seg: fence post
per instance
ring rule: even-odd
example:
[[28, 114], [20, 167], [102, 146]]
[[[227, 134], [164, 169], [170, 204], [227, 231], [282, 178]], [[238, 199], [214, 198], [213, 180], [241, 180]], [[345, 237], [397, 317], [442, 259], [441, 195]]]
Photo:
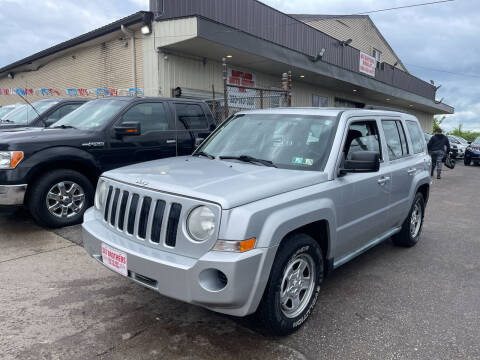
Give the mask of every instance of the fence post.
[[288, 104], [288, 75], [287, 73], [283, 73], [282, 76], [282, 91], [284, 92], [285, 100], [284, 98], [285, 104]]
[[291, 107], [292, 105], [292, 74], [290, 70], [288, 73], [288, 107]]
[[263, 89], [260, 89], [260, 108], [263, 109], [264, 107]]
[[214, 116], [214, 117], [216, 121], [216, 110], [215, 93], [215, 88], [213, 83], [212, 85], [212, 91], [213, 97], [212, 108], [212, 112]]
[[228, 118], [229, 114], [228, 103], [228, 99], [227, 80], [228, 75], [227, 72], [227, 67], [226, 58], [222, 58], [223, 73], [224, 91], [224, 113], [225, 119]]

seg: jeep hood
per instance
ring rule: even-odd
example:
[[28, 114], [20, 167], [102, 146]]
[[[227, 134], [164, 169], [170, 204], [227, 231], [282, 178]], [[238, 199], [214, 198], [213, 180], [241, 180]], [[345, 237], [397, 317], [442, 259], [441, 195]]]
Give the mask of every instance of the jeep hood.
[[220, 204], [223, 209], [228, 209], [290, 191], [324, 182], [328, 180], [327, 174], [322, 172], [281, 169], [231, 161], [210, 160], [206, 158], [188, 156], [154, 161], [129, 166], [104, 173], [104, 177], [137, 186], [141, 186], [150, 189], [213, 202]]

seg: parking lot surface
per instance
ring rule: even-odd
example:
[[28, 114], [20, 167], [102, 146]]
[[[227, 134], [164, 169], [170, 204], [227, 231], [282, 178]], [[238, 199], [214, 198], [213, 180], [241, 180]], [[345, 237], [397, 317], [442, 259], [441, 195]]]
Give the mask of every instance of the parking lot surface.
[[480, 359], [480, 202], [478, 197], [480, 184], [480, 167], [465, 167], [460, 163], [453, 171], [445, 171], [443, 180], [434, 180], [421, 241], [416, 247], [409, 249], [397, 248], [387, 241], [338, 269], [326, 279], [316, 307], [310, 319], [300, 331], [287, 338], [268, 338], [256, 332], [254, 323], [225, 316], [160, 296], [108, 270], [86, 255], [81, 245], [80, 228], [75, 227], [53, 232], [40, 229], [22, 212], [0, 214], [0, 358], [8, 359], [262, 359]]

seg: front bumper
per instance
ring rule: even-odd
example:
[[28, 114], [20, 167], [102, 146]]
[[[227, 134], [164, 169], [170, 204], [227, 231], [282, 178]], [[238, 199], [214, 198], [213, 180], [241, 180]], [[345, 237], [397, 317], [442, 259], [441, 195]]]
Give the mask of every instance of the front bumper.
[[[148, 247], [125, 238], [109, 229], [95, 219], [93, 207], [85, 213], [85, 220], [83, 226], [83, 242], [85, 250], [95, 259], [103, 264], [102, 259], [102, 242], [127, 254], [128, 277], [132, 280], [156, 291], [165, 296], [201, 306], [218, 312], [236, 316], [244, 316], [254, 312], [258, 306], [259, 292], [263, 293], [266, 283], [262, 274], [262, 270], [271, 260], [271, 256], [275, 254], [276, 248], [259, 248], [243, 253], [233, 253], [210, 251], [198, 259], [188, 257]], [[212, 272], [211, 269], [220, 271], [226, 276], [227, 283], [223, 289], [213, 291], [206, 288], [213, 279], [208, 278]]]
[[6, 205], [7, 206], [23, 205], [26, 191], [28, 185], [0, 185], [0, 205], [2, 206]]

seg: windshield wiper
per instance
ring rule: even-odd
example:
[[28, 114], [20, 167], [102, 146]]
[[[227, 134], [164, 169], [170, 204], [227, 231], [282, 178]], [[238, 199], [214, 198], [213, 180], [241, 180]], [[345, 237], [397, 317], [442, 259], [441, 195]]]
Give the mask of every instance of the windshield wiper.
[[198, 152], [197, 152], [191, 156], [204, 156], [212, 160], [216, 159], [215, 158], [213, 155], [206, 153], [202, 151]]
[[239, 156], [220, 156], [219, 159], [224, 160], [239, 160], [244, 162], [255, 163], [259, 163], [265, 166], [272, 167], [276, 167], [274, 168], [278, 167], [272, 163], [274, 162], [268, 160], [255, 158], [251, 156], [247, 155], [241, 155]]
[[61, 125], [57, 126], [50, 127], [53, 128], [69, 129], [77, 129], [73, 126], [69, 125]]

